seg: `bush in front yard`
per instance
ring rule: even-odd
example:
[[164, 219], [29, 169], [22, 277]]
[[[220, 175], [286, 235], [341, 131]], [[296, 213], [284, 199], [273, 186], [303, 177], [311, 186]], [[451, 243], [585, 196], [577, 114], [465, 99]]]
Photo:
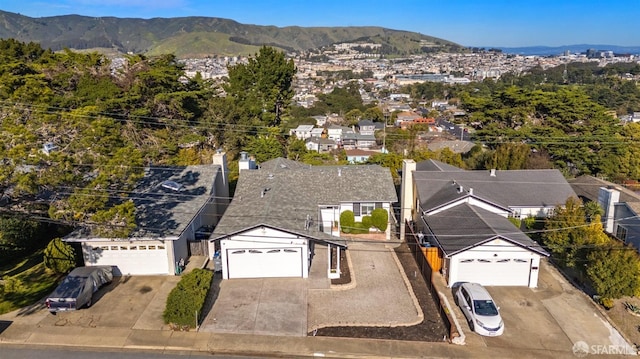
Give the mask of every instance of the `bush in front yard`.
[[370, 216], [363, 216], [362, 219], [362, 224], [363, 228], [366, 228], [367, 230], [372, 227], [372, 217]]
[[354, 234], [366, 234], [370, 232], [369, 229], [371, 227], [365, 227], [362, 222], [355, 222], [351, 233]]
[[72, 246], [58, 238], [51, 240], [45, 249], [43, 258], [45, 267], [57, 274], [62, 274], [67, 273], [73, 269], [76, 265], [76, 256], [75, 251]]
[[376, 228], [382, 232], [385, 232], [387, 228], [388, 224], [388, 215], [387, 210], [386, 210], [382, 208], [377, 208], [372, 211], [371, 218], [372, 223], [371, 224]]
[[350, 210], [344, 210], [340, 215], [340, 219], [341, 231], [345, 233], [351, 233], [354, 227], [355, 221], [355, 219], [354, 212]]
[[196, 314], [197, 312], [199, 322], [207, 295], [212, 283], [213, 276], [213, 272], [203, 269], [195, 269], [187, 274], [183, 275], [180, 281], [170, 293], [168, 297], [166, 307], [163, 316], [165, 324], [171, 324], [179, 326], [186, 326], [192, 328], [196, 326]]

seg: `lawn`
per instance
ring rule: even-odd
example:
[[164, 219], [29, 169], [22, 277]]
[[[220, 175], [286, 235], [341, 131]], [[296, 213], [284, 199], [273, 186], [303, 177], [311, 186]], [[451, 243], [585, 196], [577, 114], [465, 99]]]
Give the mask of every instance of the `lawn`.
[[43, 254], [41, 250], [35, 253], [17, 261], [0, 267], [0, 277], [2, 280], [0, 287], [0, 315], [35, 303], [41, 300], [53, 290], [61, 277], [51, 272], [45, 268], [43, 261]]

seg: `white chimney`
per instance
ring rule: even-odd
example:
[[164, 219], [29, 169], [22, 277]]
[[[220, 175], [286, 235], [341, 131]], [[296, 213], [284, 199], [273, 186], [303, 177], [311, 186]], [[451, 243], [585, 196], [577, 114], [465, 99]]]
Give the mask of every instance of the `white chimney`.
[[473, 195], [473, 188], [469, 188], [469, 195]]
[[490, 176], [492, 177], [496, 177], [496, 169], [494, 168], [490, 170]]
[[619, 202], [620, 193], [618, 190], [611, 188], [599, 187], [598, 201], [599, 205], [604, 209], [604, 215], [602, 219], [605, 231], [611, 234], [614, 234], [615, 204]]
[[403, 241], [405, 238], [406, 229], [405, 222], [409, 220], [413, 220], [414, 207], [416, 202], [414, 191], [413, 174], [416, 169], [416, 161], [409, 159], [403, 160], [401, 191], [401, 214], [400, 237]]

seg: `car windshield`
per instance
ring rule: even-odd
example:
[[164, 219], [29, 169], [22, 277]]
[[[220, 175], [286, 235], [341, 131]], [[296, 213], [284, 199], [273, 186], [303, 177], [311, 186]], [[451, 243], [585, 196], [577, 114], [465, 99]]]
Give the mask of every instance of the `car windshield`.
[[498, 315], [498, 311], [493, 301], [491, 300], [474, 300], [474, 308], [476, 315], [487, 316], [494, 316]]

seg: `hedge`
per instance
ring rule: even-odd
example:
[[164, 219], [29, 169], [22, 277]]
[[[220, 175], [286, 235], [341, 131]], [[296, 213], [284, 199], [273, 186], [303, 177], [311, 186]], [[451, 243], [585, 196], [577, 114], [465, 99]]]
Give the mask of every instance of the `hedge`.
[[345, 233], [351, 233], [354, 227], [355, 221], [355, 219], [354, 212], [350, 210], [344, 210], [340, 215], [340, 219], [341, 231]]
[[372, 211], [371, 215], [372, 225], [379, 230], [383, 232], [385, 232], [387, 228], [388, 224], [388, 211], [382, 208], [377, 208]]
[[362, 217], [362, 221], [363, 228], [366, 228], [367, 230], [372, 227], [372, 217], [367, 215]]
[[194, 328], [196, 325], [196, 312], [198, 316], [197, 320], [199, 324], [202, 315], [203, 307], [213, 279], [213, 272], [203, 269], [195, 269], [191, 272], [183, 275], [180, 281], [170, 293], [167, 299], [167, 303], [163, 315], [164, 323], [176, 326]]

